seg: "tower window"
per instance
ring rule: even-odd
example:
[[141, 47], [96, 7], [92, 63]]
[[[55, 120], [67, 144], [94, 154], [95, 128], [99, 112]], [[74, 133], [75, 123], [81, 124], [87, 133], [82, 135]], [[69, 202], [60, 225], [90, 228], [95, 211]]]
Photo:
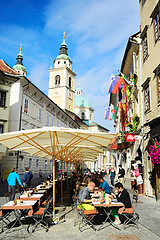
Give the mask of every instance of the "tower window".
[[82, 120], [86, 119], [85, 118], [85, 113], [83, 112], [82, 111], [81, 116]]
[[72, 86], [72, 81], [70, 76], [69, 78], [69, 88], [73, 87]]
[[58, 64], [60, 64], [60, 61], [58, 61]]
[[56, 88], [58, 86], [60, 86], [60, 76], [58, 75], [56, 75], [55, 80], [55, 84]]
[[64, 61], [64, 64], [66, 64], [66, 61]]
[[0, 91], [0, 105], [1, 107], [5, 107], [6, 99], [6, 92], [2, 91]]

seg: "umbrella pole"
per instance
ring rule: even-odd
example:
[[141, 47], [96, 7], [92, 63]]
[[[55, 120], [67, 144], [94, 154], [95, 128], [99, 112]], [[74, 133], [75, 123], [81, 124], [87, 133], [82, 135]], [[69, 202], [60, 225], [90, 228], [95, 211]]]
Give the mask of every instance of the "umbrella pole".
[[55, 158], [53, 158], [53, 218], [55, 218]]
[[61, 160], [61, 202], [63, 202], [63, 162]]
[[68, 191], [68, 162], [66, 162], [67, 174], [67, 193]]

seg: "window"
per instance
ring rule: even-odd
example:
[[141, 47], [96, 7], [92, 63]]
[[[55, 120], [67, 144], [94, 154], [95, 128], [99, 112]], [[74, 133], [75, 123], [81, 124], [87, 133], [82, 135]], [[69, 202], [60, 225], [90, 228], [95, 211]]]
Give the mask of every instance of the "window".
[[86, 119], [85, 118], [85, 113], [83, 112], [82, 111], [81, 116], [82, 120]]
[[31, 116], [34, 118], [36, 118], [36, 105], [33, 101], [32, 103]]
[[39, 113], [38, 118], [40, 122], [42, 118], [42, 109], [43, 108], [39, 107]]
[[29, 169], [32, 169], [32, 158], [29, 158]]
[[59, 120], [57, 118], [57, 127], [59, 127]]
[[57, 75], [55, 77], [55, 87], [61, 86], [60, 85], [60, 77], [61, 76]]
[[69, 88], [73, 87], [72, 86], [71, 76], [70, 78], [69, 76]]
[[155, 40], [156, 42], [159, 38], [160, 34], [160, 12], [158, 11], [153, 21], [154, 21], [154, 30]]
[[148, 55], [148, 45], [147, 38], [147, 34], [146, 32], [142, 41], [143, 55], [143, 61], [145, 61], [147, 59]]
[[45, 161], [45, 169], [47, 169], [47, 165], [48, 161], [46, 159]]
[[66, 64], [66, 61], [64, 61], [64, 64]]
[[0, 91], [0, 105], [1, 107], [5, 107], [6, 97], [6, 92], [2, 91]]
[[29, 103], [28, 99], [24, 99], [24, 113], [28, 113], [28, 101]]
[[49, 113], [47, 113], [47, 120], [46, 125], [49, 126]]
[[52, 115], [51, 124], [53, 127], [54, 125], [54, 117]]
[[0, 134], [4, 132], [3, 131], [4, 126], [2, 125], [0, 125]]
[[157, 90], [158, 102], [160, 102], [160, 72], [159, 75], [157, 77]]
[[39, 168], [39, 159], [36, 159], [36, 168]]
[[144, 88], [144, 105], [145, 109], [144, 109], [146, 113], [150, 108], [150, 97], [149, 84], [147, 84]]
[[60, 61], [58, 61], [58, 64], [60, 64]]

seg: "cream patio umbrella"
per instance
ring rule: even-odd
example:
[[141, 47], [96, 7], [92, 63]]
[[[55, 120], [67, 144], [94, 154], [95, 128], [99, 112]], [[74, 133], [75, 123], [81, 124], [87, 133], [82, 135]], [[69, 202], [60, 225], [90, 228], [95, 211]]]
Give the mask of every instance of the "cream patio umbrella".
[[110, 142], [117, 134], [113, 134], [98, 132], [93, 132], [85, 130], [78, 129], [51, 127], [44, 127], [37, 129], [32, 129], [19, 131], [0, 134], [0, 143], [7, 147], [11, 150], [20, 151], [25, 151], [31, 155], [35, 155], [41, 158], [48, 158], [53, 160], [53, 218], [55, 215], [55, 160], [65, 161], [71, 163], [82, 163], [86, 161], [95, 161], [95, 159], [99, 153], [103, 153], [103, 149], [107, 147]]

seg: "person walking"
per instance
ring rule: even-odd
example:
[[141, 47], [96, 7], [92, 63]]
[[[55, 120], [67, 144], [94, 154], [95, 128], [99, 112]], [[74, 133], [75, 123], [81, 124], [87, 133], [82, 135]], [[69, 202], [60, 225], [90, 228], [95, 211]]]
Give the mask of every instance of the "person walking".
[[114, 168], [112, 166], [110, 173], [110, 175], [111, 185], [114, 186], [115, 172]]
[[23, 186], [19, 177], [19, 175], [15, 170], [14, 168], [9, 175], [7, 179], [8, 185], [8, 191], [10, 194], [10, 201], [13, 201], [15, 198], [15, 192], [16, 186], [17, 180], [19, 184], [22, 188]]
[[118, 178], [118, 182], [122, 183], [123, 185], [124, 183], [125, 170], [123, 169], [121, 164], [118, 165], [119, 169]]
[[28, 166], [25, 170], [24, 178], [23, 182], [25, 190], [26, 189], [29, 187], [31, 187], [31, 179], [33, 178], [33, 174], [32, 173], [29, 169]]

